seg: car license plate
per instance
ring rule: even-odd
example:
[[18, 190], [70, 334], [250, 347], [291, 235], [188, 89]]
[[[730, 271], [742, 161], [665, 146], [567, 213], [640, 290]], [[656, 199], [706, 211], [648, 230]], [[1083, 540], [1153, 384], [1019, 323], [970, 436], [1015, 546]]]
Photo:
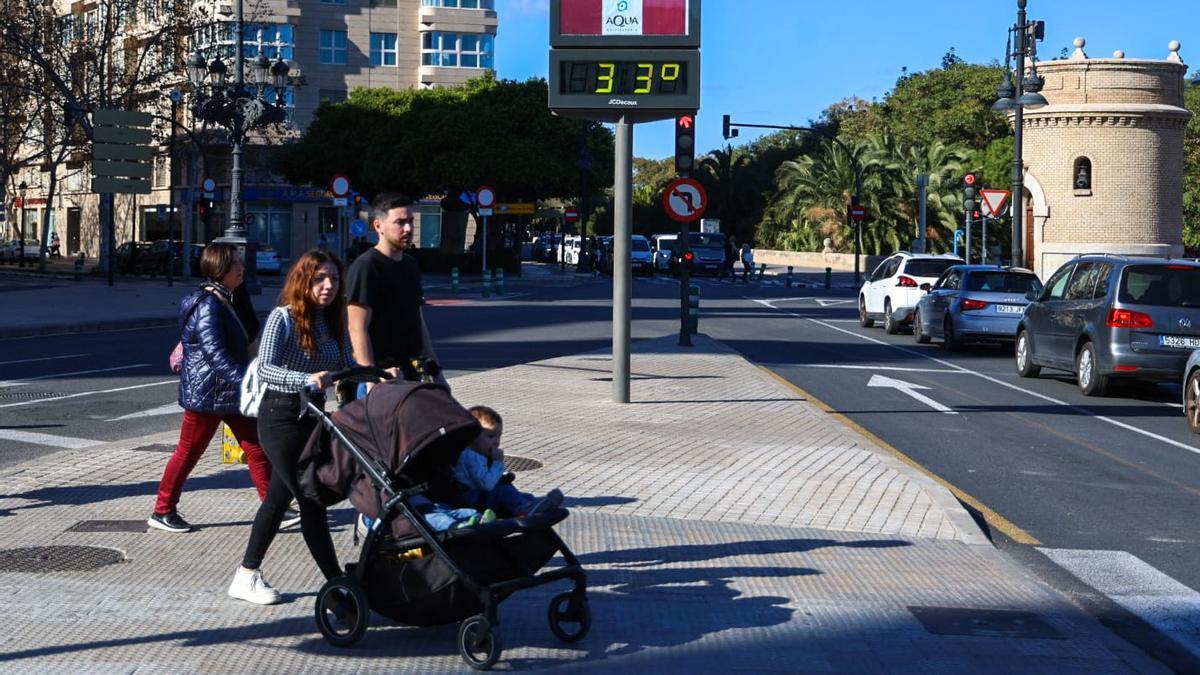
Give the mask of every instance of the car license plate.
[[1159, 345], [1174, 348], [1193, 349], [1200, 348], [1200, 338], [1192, 337], [1185, 337], [1165, 335], [1159, 335]]
[[1025, 307], [1018, 305], [995, 304], [997, 313], [1020, 314], [1024, 312]]

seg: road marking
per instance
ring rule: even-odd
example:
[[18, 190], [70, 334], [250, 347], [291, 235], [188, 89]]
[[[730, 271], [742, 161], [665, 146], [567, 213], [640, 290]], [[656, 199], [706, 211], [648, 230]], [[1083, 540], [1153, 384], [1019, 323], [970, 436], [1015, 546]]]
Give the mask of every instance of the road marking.
[[845, 304], [853, 302], [855, 301], [852, 299], [840, 299], [836, 300], [820, 298], [814, 298], [812, 299], [824, 308], [833, 305]]
[[110, 422], [131, 419], [165, 415], [182, 413], [183, 409], [176, 403], [172, 403], [166, 405], [121, 416], [104, 420]]
[[775, 365], [793, 367], [846, 369], [880, 371], [917, 372], [947, 374], [965, 374], [963, 371], [955, 370], [932, 368], [905, 367], [889, 366], [859, 365], [837, 364], [772, 364]]
[[993, 383], [1066, 408], [1078, 414], [1094, 418], [1106, 423], [1187, 451], [1194, 454], [1200, 454], [1200, 448], [1195, 447], [1105, 416], [1097, 414], [1070, 403], [1019, 386], [979, 372], [970, 370], [950, 362], [930, 356], [918, 350], [906, 348], [835, 326], [825, 321], [804, 316], [775, 307], [767, 300], [755, 299], [753, 300], [776, 311], [821, 325], [833, 330], [867, 341], [892, 348], [907, 354], [914, 355], [962, 372], [970, 374]]
[[78, 449], [103, 444], [103, 441], [54, 435], [11, 429], [0, 429], [0, 439], [36, 444], [69, 449]]
[[67, 399], [103, 394], [113, 393], [169, 384], [179, 385], [178, 377], [170, 380], [130, 386], [103, 390], [88, 391], [56, 397], [4, 404], [0, 404], [0, 409], [55, 402]]
[[79, 358], [89, 356], [89, 354], [70, 354], [58, 356], [44, 357], [6, 361], [0, 361], [0, 365], [5, 365], [36, 362], [63, 359], [72, 358]]
[[1086, 550], [1038, 548], [1041, 553], [1086, 584], [1108, 597], [1161, 632], [1169, 636], [1193, 654], [1200, 656], [1200, 594], [1126, 551]]
[[125, 366], [112, 367], [99, 369], [84, 370], [38, 376], [29, 378], [23, 378], [25, 382], [35, 381], [80, 375], [100, 373], [148, 367], [152, 364], [136, 364]]
[[1036, 546], [1041, 545], [1042, 542], [1006, 518], [985, 505], [977, 499], [947, 481], [853, 420], [780, 375], [760, 364], [764, 372], [784, 386], [811, 402], [819, 408], [897, 458], [949, 490], [958, 500], [968, 505], [981, 514], [990, 527], [1000, 531], [1017, 543]]
[[942, 413], [956, 415], [959, 413], [950, 408], [919, 392], [918, 390], [927, 390], [931, 387], [907, 382], [874, 373], [868, 383], [867, 387], [888, 388], [894, 388]]

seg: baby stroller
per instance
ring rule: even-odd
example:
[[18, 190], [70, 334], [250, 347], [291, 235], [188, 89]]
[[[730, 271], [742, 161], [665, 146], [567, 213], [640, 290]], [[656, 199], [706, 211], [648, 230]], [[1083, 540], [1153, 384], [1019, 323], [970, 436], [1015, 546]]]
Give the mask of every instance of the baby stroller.
[[[526, 517], [503, 519], [472, 527], [433, 532], [410, 502], [420, 494], [435, 502], [453, 502], [456, 494], [450, 471], [460, 454], [481, 430], [477, 421], [452, 398], [448, 389], [437, 383], [388, 381], [375, 386], [368, 395], [329, 415], [305, 396], [306, 411], [320, 421], [300, 459], [300, 485], [305, 494], [329, 506], [348, 498], [359, 511], [380, 522], [365, 537], [357, 563], [346, 564], [346, 575], [326, 581], [315, 601], [316, 624], [327, 642], [337, 646], [352, 646], [366, 633], [371, 609], [406, 625], [425, 626], [459, 622], [458, 645], [463, 660], [474, 669], [488, 670], [501, 655], [497, 606], [516, 591], [565, 579], [573, 580], [573, 589], [554, 596], [548, 608], [549, 629], [561, 640], [575, 643], [587, 634], [591, 621], [584, 570], [552, 526], [569, 516], [565, 508]], [[334, 380], [355, 378], [388, 379], [387, 372], [373, 368], [352, 368], [332, 374]], [[558, 553], [566, 564], [538, 573]]]

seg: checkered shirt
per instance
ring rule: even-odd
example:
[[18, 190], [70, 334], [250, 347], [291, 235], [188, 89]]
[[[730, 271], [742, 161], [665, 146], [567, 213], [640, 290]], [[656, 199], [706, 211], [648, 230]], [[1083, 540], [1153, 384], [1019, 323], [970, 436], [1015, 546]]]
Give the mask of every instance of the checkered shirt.
[[302, 349], [296, 337], [288, 306], [280, 306], [271, 311], [266, 321], [258, 353], [259, 365], [259, 375], [267, 384], [267, 389], [287, 393], [301, 392], [313, 372], [334, 371], [357, 365], [353, 359], [349, 331], [343, 336], [342, 349], [329, 333], [329, 329], [323, 313], [317, 313], [312, 327], [317, 336], [317, 354], [313, 356]]

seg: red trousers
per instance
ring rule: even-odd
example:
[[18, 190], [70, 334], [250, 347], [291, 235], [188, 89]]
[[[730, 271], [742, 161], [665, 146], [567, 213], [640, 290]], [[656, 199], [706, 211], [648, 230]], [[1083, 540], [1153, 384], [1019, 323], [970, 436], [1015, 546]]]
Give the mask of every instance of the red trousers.
[[265, 498], [271, 475], [271, 466], [259, 443], [256, 420], [235, 414], [224, 415], [203, 413], [185, 410], [180, 432], [180, 440], [167, 465], [160, 483], [154, 513], [165, 514], [174, 511], [180, 498], [183, 485], [212, 439], [219, 425], [223, 421], [229, 426], [244, 452], [251, 478], [258, 492], [260, 501]]

